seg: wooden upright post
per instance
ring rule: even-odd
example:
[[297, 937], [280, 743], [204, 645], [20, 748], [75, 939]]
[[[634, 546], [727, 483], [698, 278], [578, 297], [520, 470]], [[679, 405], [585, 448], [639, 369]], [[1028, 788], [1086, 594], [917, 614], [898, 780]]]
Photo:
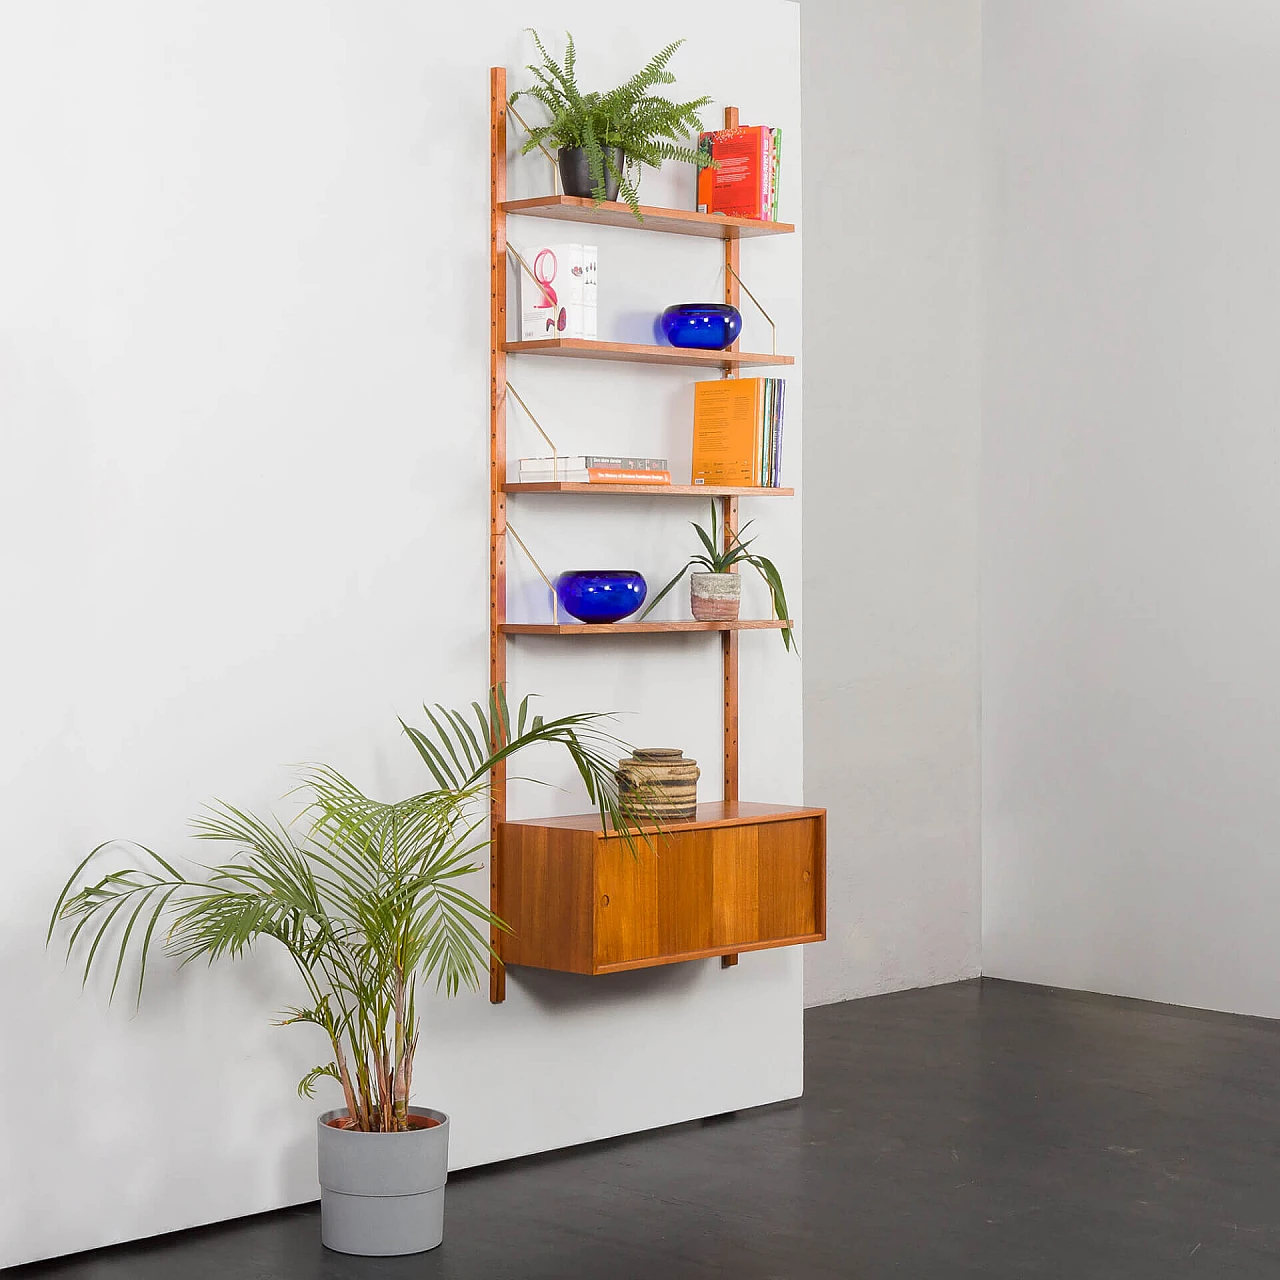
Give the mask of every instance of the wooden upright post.
[[[503, 685], [506, 679], [505, 637], [500, 629], [506, 618], [506, 503], [504, 487], [506, 476], [506, 378], [507, 298], [506, 215], [502, 205], [506, 198], [507, 111], [506, 68], [491, 68], [491, 323], [490, 484], [491, 488], [489, 625], [490, 633], [490, 686]], [[491, 772], [490, 859], [490, 908], [500, 914], [502, 900], [501, 855], [497, 840], [499, 827], [506, 817], [506, 768], [503, 762]], [[490, 959], [490, 1001], [496, 1004], [505, 1000], [505, 970], [500, 960], [503, 933], [495, 928], [491, 930], [491, 945], [496, 955]]]
[[[726, 630], [722, 635], [723, 689], [724, 695], [723, 726], [723, 798], [726, 803], [739, 801], [739, 749], [738, 745], [739, 701], [739, 632]], [[740, 266], [740, 242], [736, 229], [726, 229], [724, 240], [724, 302], [735, 307], [741, 305], [738, 273]], [[722, 499], [724, 547], [730, 547], [739, 530], [738, 498], [727, 496]], [[739, 127], [739, 113], [736, 107], [725, 107], [724, 128], [730, 129]], [[722, 968], [737, 965], [738, 955], [732, 954], [721, 957]], [[726, 378], [737, 377], [736, 368], [727, 365], [723, 370]], [[740, 344], [736, 340], [730, 349], [737, 350]]]

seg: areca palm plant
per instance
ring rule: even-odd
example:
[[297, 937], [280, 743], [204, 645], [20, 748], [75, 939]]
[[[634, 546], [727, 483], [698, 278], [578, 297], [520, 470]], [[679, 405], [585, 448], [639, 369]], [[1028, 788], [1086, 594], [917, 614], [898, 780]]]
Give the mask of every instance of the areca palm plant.
[[113, 998], [127, 967], [136, 964], [136, 998], [140, 1001], [149, 957], [157, 947], [181, 962], [241, 957], [264, 939], [282, 946], [297, 969], [307, 999], [282, 1013], [278, 1024], [314, 1023], [327, 1037], [332, 1057], [303, 1076], [298, 1093], [312, 1096], [317, 1081], [328, 1075], [341, 1083], [351, 1129], [379, 1132], [407, 1131], [414, 1053], [420, 1032], [419, 983], [432, 980], [449, 995], [478, 986], [490, 956], [489, 928], [503, 923], [458, 883], [478, 867], [492, 836], [483, 829], [488, 814], [490, 770], [529, 746], [554, 743], [568, 751], [603, 822], [631, 831], [618, 797], [613, 767], [626, 745], [601, 728], [602, 714], [582, 713], [545, 721], [524, 698], [513, 721], [503, 689], [498, 686], [466, 712], [426, 707], [427, 724], [420, 729], [401, 722], [436, 786], [396, 803], [373, 800], [332, 767], [312, 766], [300, 774], [301, 813], [290, 822], [260, 818], [232, 805], [216, 803], [193, 821], [195, 837], [231, 847], [230, 857], [187, 874], [155, 851], [132, 843], [129, 864], [101, 875], [90, 869], [116, 841], [97, 846], [78, 866], [61, 892], [49, 922], [48, 939], [65, 927], [68, 957], [82, 963], [83, 982], [99, 967], [110, 971]]

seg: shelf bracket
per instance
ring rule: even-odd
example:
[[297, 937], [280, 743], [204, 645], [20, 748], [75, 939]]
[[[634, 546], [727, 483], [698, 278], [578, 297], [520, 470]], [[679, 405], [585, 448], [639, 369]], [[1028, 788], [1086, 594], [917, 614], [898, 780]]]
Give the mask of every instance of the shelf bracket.
[[509, 520], [506, 524], [506, 532], [512, 536], [549, 589], [552, 599], [553, 625], [559, 626], [558, 597], [553, 584], [529, 549], [520, 537]]
[[766, 310], [748, 287], [732, 264], [726, 260], [725, 265], [726, 272], [731, 273], [738, 284], [750, 299], [771, 328], [771, 354], [777, 356], [776, 324]]
[[515, 388], [508, 379], [504, 393], [509, 392], [525, 412], [552, 452], [553, 466], [553, 474], [556, 479], [560, 479], [559, 470], [559, 458], [557, 446], [551, 438]]
[[[553, 194], [559, 195], [559, 169], [557, 161], [543, 143], [539, 142], [535, 144], [551, 164], [553, 175]], [[530, 136], [532, 136], [532, 130], [515, 109], [513, 105], [508, 104], [507, 111]]]

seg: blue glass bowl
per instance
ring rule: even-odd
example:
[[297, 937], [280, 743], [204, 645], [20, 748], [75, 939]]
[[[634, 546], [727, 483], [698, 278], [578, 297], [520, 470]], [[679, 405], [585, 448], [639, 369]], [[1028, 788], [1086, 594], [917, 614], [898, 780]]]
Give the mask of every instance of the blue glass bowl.
[[561, 607], [574, 618], [589, 624], [602, 624], [616, 622], [635, 612], [643, 604], [647, 594], [647, 583], [637, 570], [567, 570], [556, 578], [555, 589]]
[[741, 331], [742, 319], [738, 309], [727, 304], [707, 303], [683, 303], [670, 306], [664, 310], [661, 319], [662, 330], [673, 347], [718, 350], [727, 349], [737, 338]]

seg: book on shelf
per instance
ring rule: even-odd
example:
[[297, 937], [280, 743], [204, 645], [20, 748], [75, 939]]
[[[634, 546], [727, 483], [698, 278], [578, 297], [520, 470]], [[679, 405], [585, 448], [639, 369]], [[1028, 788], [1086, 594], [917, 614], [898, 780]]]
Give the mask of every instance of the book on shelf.
[[598, 484], [671, 485], [670, 471], [663, 469], [613, 469], [602, 466], [568, 470], [564, 469], [539, 471], [520, 471], [520, 483], [569, 483]]
[[691, 478], [693, 484], [715, 484], [748, 487], [779, 487], [780, 480], [786, 380], [778, 378], [744, 378], [696, 382], [694, 389], [694, 411]]
[[699, 212], [768, 221], [777, 221], [781, 168], [782, 130], [767, 126], [740, 126], [736, 128], [701, 133], [697, 149], [719, 165], [700, 169], [696, 173], [696, 207]]
[[578, 455], [570, 456], [558, 455], [553, 457], [523, 458], [519, 460], [519, 473], [534, 472], [576, 471], [597, 468], [632, 471], [666, 471], [669, 462], [664, 458], [599, 455]]
[[522, 341], [558, 338], [597, 339], [598, 255], [596, 246], [580, 244], [518, 246], [527, 266], [518, 269]]

